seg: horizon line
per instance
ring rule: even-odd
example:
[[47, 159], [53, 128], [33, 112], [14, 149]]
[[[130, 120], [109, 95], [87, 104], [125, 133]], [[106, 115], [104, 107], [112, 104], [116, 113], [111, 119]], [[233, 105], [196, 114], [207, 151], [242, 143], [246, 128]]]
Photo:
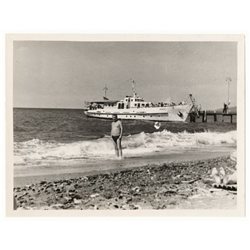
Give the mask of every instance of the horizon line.
[[13, 106], [13, 108], [20, 109], [83, 109], [85, 108], [81, 108], [77, 107], [79, 108], [64, 107], [17, 107]]

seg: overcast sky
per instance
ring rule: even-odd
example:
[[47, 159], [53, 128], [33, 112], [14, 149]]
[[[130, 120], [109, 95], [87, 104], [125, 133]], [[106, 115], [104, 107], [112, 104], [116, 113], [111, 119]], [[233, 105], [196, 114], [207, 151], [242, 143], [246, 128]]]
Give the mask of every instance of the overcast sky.
[[19, 41], [14, 43], [14, 107], [82, 108], [85, 100], [100, 100], [104, 94], [103, 88], [106, 84], [109, 89], [106, 95], [111, 99], [122, 99], [125, 95], [132, 94], [131, 85], [128, 81], [131, 77], [135, 80], [138, 94], [146, 100], [151, 101], [163, 101], [169, 99], [176, 102], [188, 99], [188, 94], [192, 93], [203, 108], [215, 108], [222, 107], [223, 102], [227, 100], [227, 90], [226, 77], [231, 77], [230, 97], [232, 106], [236, 106], [237, 62], [237, 44], [233, 42], [91, 42]]

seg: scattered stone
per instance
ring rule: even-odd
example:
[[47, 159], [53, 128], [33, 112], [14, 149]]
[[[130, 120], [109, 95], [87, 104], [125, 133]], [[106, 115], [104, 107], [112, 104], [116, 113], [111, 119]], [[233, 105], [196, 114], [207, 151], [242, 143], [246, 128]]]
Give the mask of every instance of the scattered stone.
[[136, 192], [137, 194], [140, 190], [141, 189], [137, 186], [133, 188], [132, 187], [132, 191]]
[[[205, 197], [208, 200], [217, 197], [217, 199], [227, 197], [235, 202], [235, 194], [237, 194], [237, 187], [229, 187], [225, 190], [212, 185], [210, 173], [211, 174], [213, 167], [217, 169], [221, 167], [225, 170], [225, 176], [234, 173], [235, 166], [227, 158], [223, 157], [206, 161], [200, 161], [184, 162], [178, 163], [174, 162], [160, 166], [154, 165], [131, 169], [113, 173], [95, 175], [87, 177], [81, 177], [73, 179], [68, 179], [52, 182], [42, 181], [39, 183], [14, 188], [14, 194], [18, 208], [25, 209], [127, 209], [164, 209], [180, 207], [184, 204], [189, 207], [195, 202], [198, 204], [199, 200]], [[223, 169], [219, 171], [223, 175]]]
[[75, 199], [82, 199], [82, 196], [78, 194], [73, 194], [71, 197]]
[[60, 204], [55, 204], [51, 206], [51, 208], [55, 208], [56, 209], [64, 207], [64, 204], [62, 204], [58, 203]]
[[81, 180], [84, 181], [88, 181], [88, 177], [84, 176], [86, 177], [82, 177]]
[[74, 204], [81, 204], [82, 201], [79, 199], [74, 198], [73, 202], [74, 200]]
[[100, 195], [97, 193], [94, 194], [89, 195], [91, 196], [89, 197], [94, 198]]

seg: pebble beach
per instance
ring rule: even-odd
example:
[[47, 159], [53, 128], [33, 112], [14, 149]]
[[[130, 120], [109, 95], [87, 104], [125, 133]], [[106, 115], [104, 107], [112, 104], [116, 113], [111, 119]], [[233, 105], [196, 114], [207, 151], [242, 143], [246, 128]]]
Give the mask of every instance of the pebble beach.
[[223, 167], [227, 174], [232, 174], [236, 169], [236, 162], [231, 160], [230, 156], [224, 156], [203, 160], [194, 160], [156, 164], [147, 164], [129, 169], [118, 169], [92, 174], [79, 174], [79, 176], [72, 178], [64, 178], [50, 181], [44, 180], [21, 186], [14, 186], [14, 196], [16, 201], [17, 209], [47, 210], [66, 209], [89, 210], [123, 210], [146, 209], [229, 209], [236, 208], [237, 194], [237, 190], [229, 190], [214, 188], [214, 181], [211, 177], [211, 169], [216, 168]]

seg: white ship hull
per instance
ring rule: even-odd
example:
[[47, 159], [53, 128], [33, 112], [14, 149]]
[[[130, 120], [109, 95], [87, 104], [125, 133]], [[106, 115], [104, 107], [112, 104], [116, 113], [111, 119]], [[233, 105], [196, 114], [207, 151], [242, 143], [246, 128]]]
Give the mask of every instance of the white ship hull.
[[109, 108], [90, 110], [86, 110], [85, 113], [88, 117], [91, 117], [105, 119], [111, 119], [113, 114], [116, 114], [118, 117], [118, 119], [131, 120], [142, 120], [157, 121], [180, 122], [185, 122], [191, 109], [193, 105], [191, 104], [187, 104], [185, 105], [179, 105], [164, 107], [153, 107], [141, 108], [119, 109], [112, 107], [114, 108]]

